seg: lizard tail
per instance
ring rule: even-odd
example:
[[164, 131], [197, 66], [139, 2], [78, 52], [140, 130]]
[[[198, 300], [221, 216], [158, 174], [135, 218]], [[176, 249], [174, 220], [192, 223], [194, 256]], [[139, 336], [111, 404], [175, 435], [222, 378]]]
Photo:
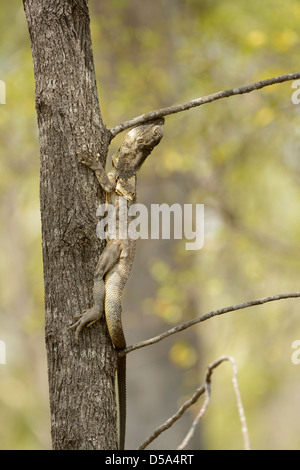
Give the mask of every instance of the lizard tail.
[[126, 420], [126, 355], [125, 355], [118, 358], [117, 371], [118, 392], [119, 426], [119, 444], [120, 450], [124, 450], [125, 444]]
[[[106, 284], [105, 310], [106, 320], [111, 339], [117, 351], [126, 348], [126, 342], [122, 326], [121, 315], [122, 311], [120, 299], [121, 299], [121, 291], [120, 286], [111, 285], [110, 280]], [[119, 356], [117, 362], [117, 385], [118, 389], [117, 391], [119, 427], [119, 446], [120, 450], [124, 449], [125, 440], [126, 418], [126, 355], [122, 356]]]

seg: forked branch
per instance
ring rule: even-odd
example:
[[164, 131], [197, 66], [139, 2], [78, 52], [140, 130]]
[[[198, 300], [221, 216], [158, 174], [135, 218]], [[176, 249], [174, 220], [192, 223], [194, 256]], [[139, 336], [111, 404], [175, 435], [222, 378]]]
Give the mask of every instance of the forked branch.
[[138, 450], [143, 450], [161, 434], [172, 426], [184, 413], [189, 408], [198, 400], [201, 395], [206, 394], [205, 400], [188, 433], [178, 448], [180, 450], [185, 448], [193, 434], [196, 427], [200, 420], [204, 415], [208, 407], [210, 401], [211, 387], [211, 379], [213, 370], [225, 361], [229, 361], [231, 363], [233, 370], [233, 376], [232, 380], [237, 402], [238, 411], [242, 428], [244, 443], [244, 450], [250, 450], [250, 443], [247, 425], [237, 380], [237, 367], [233, 358], [229, 356], [223, 356], [208, 366], [204, 384], [196, 390], [192, 397], [183, 404], [176, 413], [154, 431], [154, 432], [144, 443], [139, 446]]
[[245, 94], [268, 86], [298, 79], [300, 78], [300, 71], [263, 80], [247, 85], [218, 92], [202, 97], [190, 101], [182, 104], [167, 107], [151, 111], [124, 122], [109, 130], [113, 138], [121, 132], [136, 125], [146, 122], [153, 119], [188, 110], [195, 107], [199, 106], [221, 99], [237, 95]]

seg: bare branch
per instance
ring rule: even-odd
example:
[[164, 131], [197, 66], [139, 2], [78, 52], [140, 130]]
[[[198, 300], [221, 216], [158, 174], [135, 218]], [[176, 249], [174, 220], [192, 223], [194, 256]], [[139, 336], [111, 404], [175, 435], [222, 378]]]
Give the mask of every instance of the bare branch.
[[213, 369], [217, 367], [224, 360], [221, 358], [216, 361], [208, 366], [208, 368], [205, 379], [205, 384], [198, 388], [197, 389], [191, 398], [186, 401], [172, 417], [170, 417], [167, 421], [157, 428], [154, 432], [144, 443], [139, 446], [138, 450], [142, 450], [144, 449], [163, 432], [171, 427], [184, 413], [189, 407], [191, 407], [206, 390], [206, 384], [210, 382]]
[[186, 447], [186, 446], [192, 437], [194, 433], [195, 429], [207, 410], [210, 401], [211, 387], [211, 381], [210, 379], [213, 369], [222, 362], [227, 361], [231, 363], [233, 370], [233, 375], [232, 379], [234, 391], [236, 396], [237, 404], [238, 411], [242, 427], [242, 431], [244, 440], [244, 450], [250, 450], [250, 443], [248, 430], [243, 406], [241, 397], [238, 385], [237, 376], [237, 366], [235, 360], [230, 356], [223, 356], [217, 361], [209, 366], [208, 367], [208, 374], [210, 371], [210, 375], [207, 374], [205, 384], [206, 397], [203, 405], [200, 411], [194, 420], [190, 429], [186, 436], [180, 445], [179, 444], [178, 450], [181, 450]]
[[137, 343], [128, 347], [119, 352], [121, 356], [129, 353], [133, 351], [156, 343], [161, 341], [167, 337], [184, 330], [194, 325], [205, 321], [216, 316], [250, 307], [261, 305], [269, 302], [292, 298], [296, 298], [300, 297], [300, 291], [295, 293], [288, 293], [271, 296], [227, 307], [212, 311], [190, 321], [183, 324], [177, 326], [171, 329], [166, 331], [159, 335], [150, 339]]
[[185, 402], [173, 416], [155, 430], [153, 434], [142, 444], [139, 446], [138, 450], [143, 450], [161, 434], [172, 426], [184, 413], [188, 409], [196, 402], [203, 393], [206, 393], [206, 397], [203, 405], [201, 409], [193, 423], [191, 428], [183, 441], [178, 448], [178, 450], [182, 450], [186, 446], [193, 434], [196, 427], [200, 420], [204, 415], [209, 405], [211, 388], [211, 379], [213, 370], [223, 362], [228, 361], [232, 364], [233, 370], [233, 379], [232, 379], [237, 400], [238, 409], [244, 437], [244, 445], [245, 449], [250, 449], [248, 431], [240, 394], [237, 381], [237, 367], [233, 358], [229, 356], [223, 356], [211, 364], [207, 368], [204, 385], [198, 388], [191, 398]]
[[238, 411], [242, 428], [242, 432], [244, 440], [244, 449], [246, 450], [250, 450], [250, 442], [247, 424], [243, 406], [241, 396], [238, 385], [237, 375], [238, 373], [237, 366], [234, 359], [233, 358], [229, 356], [227, 359], [231, 362], [233, 370], [233, 375], [232, 379], [234, 391], [236, 396]]
[[184, 413], [190, 406], [192, 406], [205, 391], [205, 387], [204, 385], [197, 389], [193, 396], [183, 404], [177, 412], [164, 423], [156, 429], [152, 435], [142, 444], [138, 448], [139, 451], [144, 449], [163, 432], [171, 427]]
[[237, 95], [245, 94], [268, 86], [298, 79], [300, 78], [300, 72], [293, 73], [279, 76], [263, 80], [247, 85], [214, 93], [206, 96], [195, 99], [179, 105], [175, 105], [156, 110], [151, 111], [127, 121], [126, 121], [109, 130], [113, 138], [114, 137], [121, 132], [126, 129], [153, 119], [188, 110], [195, 107], [221, 99]]
[[206, 381], [205, 384], [205, 388], [206, 396], [203, 404], [199, 412], [194, 420], [190, 429], [180, 445], [179, 445], [177, 449], [180, 450], [184, 449], [194, 434], [195, 430], [199, 423], [199, 422], [207, 411], [210, 401], [211, 392], [210, 381]]

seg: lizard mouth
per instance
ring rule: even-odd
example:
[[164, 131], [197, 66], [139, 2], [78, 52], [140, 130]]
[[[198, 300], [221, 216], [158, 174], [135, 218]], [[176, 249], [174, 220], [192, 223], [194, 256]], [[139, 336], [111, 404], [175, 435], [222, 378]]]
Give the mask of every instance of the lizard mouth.
[[119, 156], [116, 167], [117, 173], [117, 178], [127, 179], [134, 175], [138, 172], [145, 160], [152, 151], [154, 147], [158, 145], [163, 136], [164, 124], [164, 118], [158, 118], [137, 126], [132, 129], [127, 135], [125, 140], [119, 151]]

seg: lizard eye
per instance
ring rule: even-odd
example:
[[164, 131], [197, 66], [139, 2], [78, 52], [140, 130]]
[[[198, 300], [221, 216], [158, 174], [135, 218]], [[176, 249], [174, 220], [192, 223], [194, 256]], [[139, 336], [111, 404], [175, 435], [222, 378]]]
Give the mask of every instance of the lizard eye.
[[154, 127], [153, 132], [154, 135], [159, 135], [159, 128], [158, 127]]

